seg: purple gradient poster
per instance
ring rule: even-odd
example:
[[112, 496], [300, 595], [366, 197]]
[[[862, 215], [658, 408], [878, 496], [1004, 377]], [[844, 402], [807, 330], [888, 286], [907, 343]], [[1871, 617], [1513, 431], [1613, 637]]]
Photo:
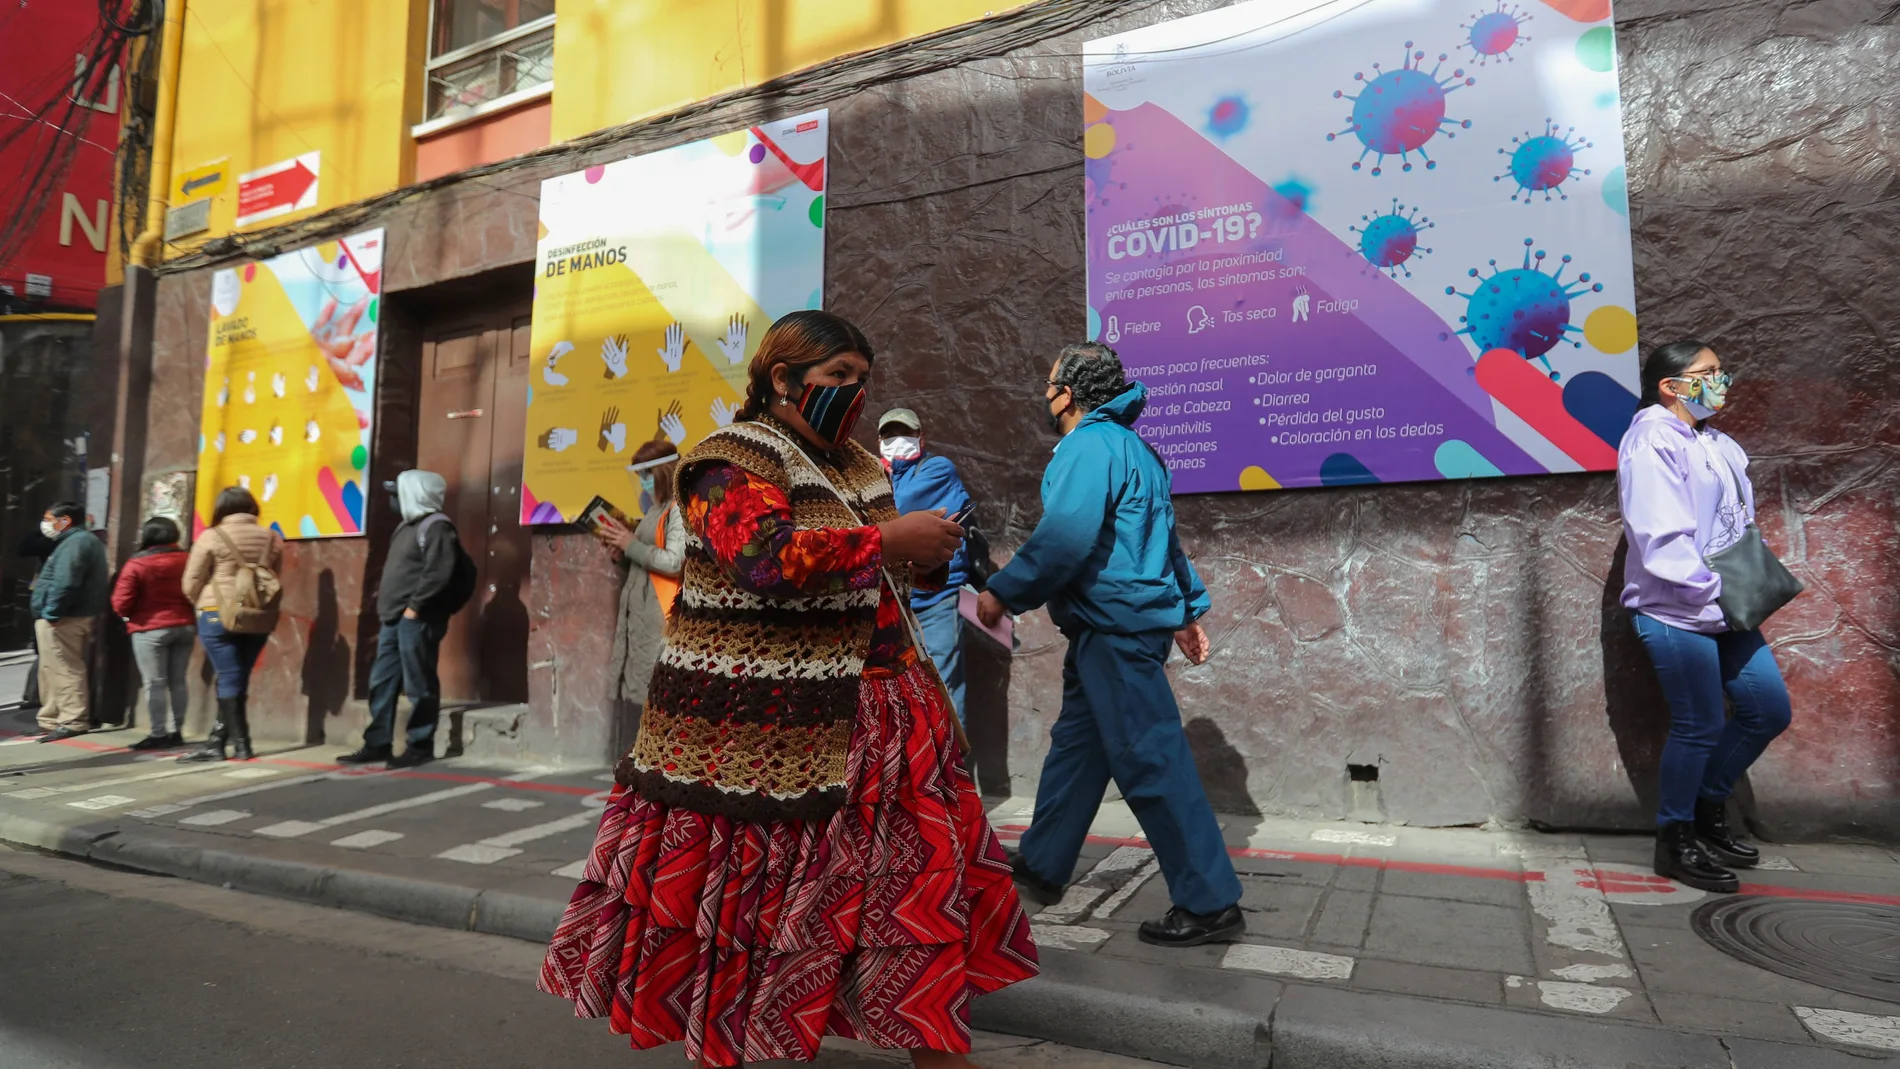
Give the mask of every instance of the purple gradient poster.
[[1151, 396], [1137, 429], [1171, 467], [1176, 492], [1195, 493], [1608, 470], [1637, 402], [1636, 323], [1613, 25], [1607, 0], [1257, 0], [1089, 43], [1084, 57], [1090, 336], [1114, 347]]

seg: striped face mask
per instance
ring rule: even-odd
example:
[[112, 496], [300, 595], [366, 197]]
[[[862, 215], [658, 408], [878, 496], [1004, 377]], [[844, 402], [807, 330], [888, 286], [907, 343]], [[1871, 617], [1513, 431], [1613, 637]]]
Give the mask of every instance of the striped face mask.
[[835, 446], [849, 438], [861, 414], [865, 401], [865, 383], [861, 381], [838, 386], [807, 385], [797, 405], [801, 416], [819, 437]]

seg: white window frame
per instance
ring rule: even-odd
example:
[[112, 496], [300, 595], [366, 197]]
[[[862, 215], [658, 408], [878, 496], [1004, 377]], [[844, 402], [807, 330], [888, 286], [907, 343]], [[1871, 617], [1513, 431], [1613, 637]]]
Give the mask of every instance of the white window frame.
[[[425, 67], [424, 103], [426, 107], [434, 88], [435, 71], [471, 58], [503, 49], [513, 42], [539, 34], [555, 25], [557, 15], [550, 14], [474, 43], [430, 58]], [[485, 102], [459, 114], [426, 120], [411, 127], [411, 137], [423, 137], [550, 95], [553, 89], [553, 79], [542, 84], [515, 91]], [[431, 3], [430, 8], [429, 40], [432, 48], [435, 38], [435, 15], [438, 5]]]

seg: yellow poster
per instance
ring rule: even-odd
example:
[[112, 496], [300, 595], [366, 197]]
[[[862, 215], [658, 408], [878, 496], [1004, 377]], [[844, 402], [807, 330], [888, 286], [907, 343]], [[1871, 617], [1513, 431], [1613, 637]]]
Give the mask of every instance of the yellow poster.
[[233, 485], [248, 488], [261, 505], [260, 521], [292, 539], [362, 534], [367, 487], [377, 356], [382, 230], [377, 229], [214, 274], [193, 525], [194, 534], [209, 524], [218, 492]]
[[628, 462], [642, 443], [662, 436], [682, 450], [733, 418], [743, 400], [749, 360], [769, 323], [790, 311], [822, 307], [827, 112], [821, 111], [546, 180], [542, 186], [521, 519], [524, 524], [572, 522], [596, 495], [633, 517], [650, 507]]

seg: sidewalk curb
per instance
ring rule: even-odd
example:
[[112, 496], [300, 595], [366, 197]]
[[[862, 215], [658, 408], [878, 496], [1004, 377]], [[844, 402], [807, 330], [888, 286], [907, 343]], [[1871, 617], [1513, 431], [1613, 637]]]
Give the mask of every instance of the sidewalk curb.
[[131, 869], [421, 924], [546, 943], [552, 936], [566, 905], [509, 893], [203, 847], [111, 827], [89, 826], [65, 828], [30, 817], [0, 812], [0, 841]]
[[[1765, 1042], [1639, 1024], [1278, 981], [1262, 975], [1154, 965], [1044, 947], [1041, 976], [971, 1001], [973, 1027], [1194, 1069], [1391, 1069], [1517, 1069], [1522, 1066], [1603, 1069], [1655, 1066], [1670, 1069], [1849, 1069], [1900, 1064], [1879, 1052]], [[140, 871], [433, 926], [547, 943], [566, 905], [523, 895], [190, 845], [106, 822], [67, 827], [0, 809], [0, 842]]]

